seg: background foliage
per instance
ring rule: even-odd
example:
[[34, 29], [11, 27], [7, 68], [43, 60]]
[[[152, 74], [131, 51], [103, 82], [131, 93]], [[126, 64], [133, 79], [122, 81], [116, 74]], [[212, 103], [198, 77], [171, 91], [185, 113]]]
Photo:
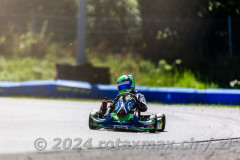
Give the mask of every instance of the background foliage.
[[[159, 79], [165, 77], [160, 75], [165, 74], [175, 78], [177, 74], [185, 81], [186, 74], [191, 75], [191, 81], [197, 81], [207, 85], [212, 82], [220, 87], [229, 87], [229, 81], [240, 78], [240, 45], [238, 42], [240, 38], [240, 2], [236, 0], [169, 0], [125, 0], [112, 1], [114, 0], [87, 0], [88, 3], [87, 8], [88, 13], [87, 26], [87, 52], [94, 57], [88, 59], [96, 65], [104, 65], [103, 62], [110, 65], [110, 58], [115, 58], [120, 55], [127, 61], [128, 67], [122, 68], [128, 72], [136, 72], [136, 77], [140, 73], [147, 74], [145, 81], [140, 84], [184, 86], [180, 81], [173, 80], [170, 84], [160, 82]], [[75, 57], [76, 50], [77, 12], [78, 0], [60, 0], [56, 1], [42, 0], [0, 0], [0, 55], [7, 61], [14, 57], [21, 57], [44, 58], [48, 55], [55, 57], [55, 61], [61, 61], [66, 58], [66, 61]], [[232, 25], [233, 57], [229, 57], [228, 32], [228, 16], [232, 17]], [[165, 60], [165, 64], [175, 65], [176, 59], [180, 59], [182, 63], [169, 72], [159, 72], [159, 63]], [[149, 64], [144, 66], [149, 69], [148, 72], [142, 67], [142, 63]], [[101, 62], [96, 60], [99, 57], [104, 57]], [[138, 65], [138, 67], [131, 69], [132, 64]], [[135, 53], [130, 57], [128, 57], [129, 53]], [[180, 77], [171, 79], [182, 79]], [[128, 62], [129, 58], [133, 63]]]

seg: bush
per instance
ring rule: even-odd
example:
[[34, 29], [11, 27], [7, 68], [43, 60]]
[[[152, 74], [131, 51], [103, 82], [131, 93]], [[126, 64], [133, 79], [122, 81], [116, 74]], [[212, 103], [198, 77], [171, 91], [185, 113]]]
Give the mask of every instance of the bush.
[[55, 70], [55, 63], [54, 65], [55, 59], [52, 57], [48, 57], [41, 60], [37, 58], [32, 58], [28, 57], [24, 58], [19, 58], [15, 57], [10, 59], [7, 59], [3, 57], [0, 57], [0, 64], [1, 62], [0, 71], [0, 80], [3, 81], [19, 81], [34, 80], [49, 79], [53, 79]]
[[[28, 31], [24, 34], [19, 34], [14, 31], [14, 27], [10, 26], [9, 31], [4, 35], [0, 37], [0, 49], [2, 57], [0, 57], [0, 81], [17, 81], [34, 80], [53, 79], [55, 74], [55, 64], [58, 62], [62, 62], [75, 63], [75, 50], [74, 50], [76, 43], [64, 45], [56, 42], [52, 40], [52, 34], [46, 34], [47, 24], [47, 21], [43, 23], [42, 30], [38, 33], [33, 32], [30, 25]], [[198, 79], [201, 77], [196, 76], [191, 70], [181, 69], [181, 60], [176, 60], [173, 64], [169, 64], [164, 60], [159, 60], [157, 64], [142, 58], [136, 54], [119, 54], [87, 53], [87, 60], [95, 66], [102, 66], [110, 68], [111, 76], [111, 83], [115, 84], [118, 77], [125, 74], [130, 74], [134, 76], [137, 85], [158, 86], [171, 86], [182, 87], [205, 88], [215, 88], [219, 86], [212, 83], [202, 82]]]
[[58, 43], [53, 40], [53, 36], [54, 37], [52, 33], [48, 33], [46, 32], [48, 24], [48, 23], [49, 22], [45, 21], [42, 26], [40, 32], [34, 32], [31, 30], [31, 26], [30, 24], [26, 33], [21, 34], [17, 32], [14, 26], [10, 25], [8, 30], [5, 34], [0, 37], [0, 48], [1, 54], [5, 57], [19, 56], [20, 57], [24, 56], [25, 57], [29, 56], [32, 57], [43, 57], [47, 55], [52, 55], [62, 57], [71, 56], [75, 55], [75, 43], [67, 43], [69, 44], [63, 43]]

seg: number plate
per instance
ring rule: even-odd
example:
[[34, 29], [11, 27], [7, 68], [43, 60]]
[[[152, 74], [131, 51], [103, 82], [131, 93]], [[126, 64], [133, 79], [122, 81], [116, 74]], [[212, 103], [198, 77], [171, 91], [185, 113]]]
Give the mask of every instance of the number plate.
[[128, 126], [116, 125], [115, 124], [114, 129], [128, 129]]

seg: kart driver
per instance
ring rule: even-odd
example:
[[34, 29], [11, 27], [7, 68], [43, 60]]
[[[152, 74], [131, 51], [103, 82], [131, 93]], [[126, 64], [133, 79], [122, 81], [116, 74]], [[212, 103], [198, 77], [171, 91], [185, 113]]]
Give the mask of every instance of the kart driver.
[[[144, 95], [136, 91], [135, 90], [135, 83], [134, 79], [132, 75], [124, 75], [120, 77], [119, 77], [117, 81], [118, 86], [118, 90], [119, 94], [124, 93], [131, 93], [135, 95], [139, 102], [135, 103], [135, 104], [132, 108], [132, 110], [135, 110], [137, 108], [139, 112], [143, 112], [147, 111], [146, 101]], [[103, 110], [103, 106], [101, 106], [100, 111], [101, 115], [107, 116], [110, 113], [115, 109], [115, 105], [114, 107], [112, 103], [107, 109], [108, 110], [104, 109]]]

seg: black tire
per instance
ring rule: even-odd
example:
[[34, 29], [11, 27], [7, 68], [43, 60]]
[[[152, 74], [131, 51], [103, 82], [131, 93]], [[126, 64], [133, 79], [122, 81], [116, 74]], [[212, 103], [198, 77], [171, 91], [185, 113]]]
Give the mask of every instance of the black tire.
[[91, 118], [91, 114], [89, 114], [89, 128], [94, 130], [98, 128], [96, 127], [91, 125], [93, 121]]
[[154, 128], [153, 130], [149, 130], [150, 133], [155, 133], [157, 130], [157, 115], [155, 115], [155, 119]]
[[162, 129], [158, 129], [157, 131], [162, 132], [165, 130], [166, 121], [166, 117], [163, 113], [162, 120]]

